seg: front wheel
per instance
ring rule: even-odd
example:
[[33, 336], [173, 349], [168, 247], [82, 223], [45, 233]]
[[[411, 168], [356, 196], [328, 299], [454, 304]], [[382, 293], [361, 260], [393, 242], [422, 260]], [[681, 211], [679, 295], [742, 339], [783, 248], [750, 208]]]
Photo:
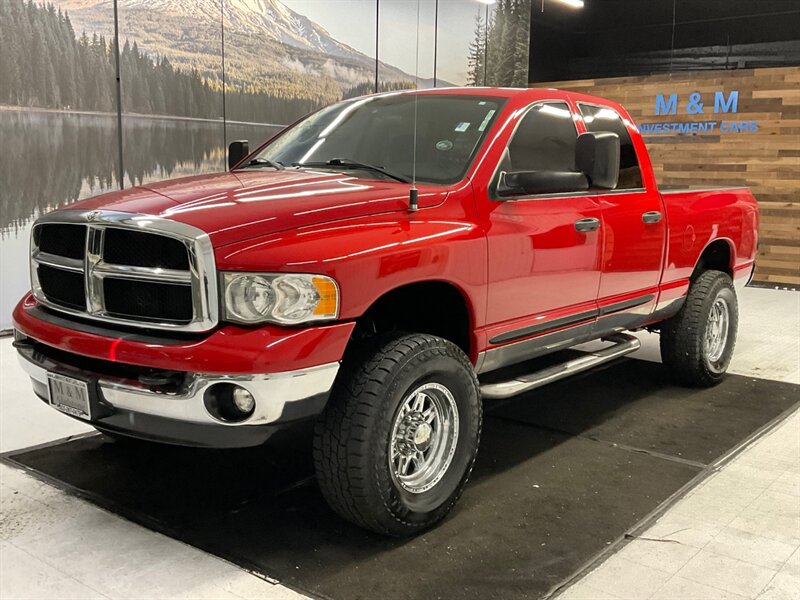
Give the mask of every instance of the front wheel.
[[726, 372], [732, 357], [736, 339], [738, 320], [738, 304], [731, 278], [725, 273], [714, 270], [704, 271], [691, 285], [687, 298], [680, 312], [662, 325], [660, 343], [662, 360], [679, 383], [692, 386], [710, 386], [719, 382]]
[[317, 478], [324, 497], [337, 514], [360, 526], [384, 534], [396, 536], [412, 535], [432, 526], [446, 515], [458, 500], [466, 484], [476, 456], [480, 435], [482, 415], [477, 378], [467, 356], [451, 342], [431, 335], [414, 334], [375, 339], [365, 343], [347, 357], [328, 406], [315, 428], [314, 457]]

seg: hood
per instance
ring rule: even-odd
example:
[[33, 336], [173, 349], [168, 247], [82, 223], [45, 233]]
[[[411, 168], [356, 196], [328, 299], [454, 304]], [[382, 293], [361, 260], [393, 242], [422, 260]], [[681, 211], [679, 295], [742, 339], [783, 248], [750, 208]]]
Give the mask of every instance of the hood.
[[[407, 210], [410, 184], [354, 177], [348, 174], [325, 171], [287, 169], [282, 171], [264, 170], [204, 175], [171, 180], [104, 194], [76, 204], [69, 207], [84, 210], [104, 209], [153, 215], [192, 225], [208, 233], [216, 247], [258, 236], [345, 219]], [[437, 205], [445, 199], [448, 190], [440, 186], [419, 185], [419, 204], [421, 208]]]

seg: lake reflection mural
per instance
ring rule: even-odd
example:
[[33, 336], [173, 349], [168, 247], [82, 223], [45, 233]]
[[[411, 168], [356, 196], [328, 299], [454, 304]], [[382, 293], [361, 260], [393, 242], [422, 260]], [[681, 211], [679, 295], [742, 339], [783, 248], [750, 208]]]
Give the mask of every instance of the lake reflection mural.
[[[12, 307], [29, 287], [27, 259], [29, 227], [38, 215], [103, 192], [169, 178], [224, 170], [227, 142], [249, 138], [252, 148], [308, 112], [341, 99], [386, 90], [482, 83], [475, 74], [483, 69], [481, 45], [486, 45], [486, 5], [475, 0], [420, 0], [419, 19], [415, 0], [81, 0], [52, 0], [46, 4], [25, 0], [0, 0], [0, 175], [0, 330], [9, 328]], [[511, 85], [526, 80], [519, 71], [527, 60], [527, 45], [520, 42], [529, 32], [530, 0], [501, 0], [489, 10], [489, 57], [502, 40], [510, 40], [506, 52], [513, 57], [488, 78], [492, 84]], [[115, 43], [113, 12], [116, 3], [119, 13], [119, 43]], [[119, 57], [121, 103], [117, 103], [117, 45]], [[121, 115], [122, 152], [117, 122]], [[419, 41], [419, 62], [413, 46]], [[514, 36], [507, 33], [514, 22]]]

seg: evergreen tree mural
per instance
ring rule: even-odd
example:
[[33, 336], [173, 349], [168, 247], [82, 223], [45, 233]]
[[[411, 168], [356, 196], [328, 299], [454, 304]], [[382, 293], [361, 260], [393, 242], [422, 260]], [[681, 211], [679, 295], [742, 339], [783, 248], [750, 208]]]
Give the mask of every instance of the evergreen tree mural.
[[[116, 111], [114, 45], [103, 37], [82, 32], [77, 38], [68, 15], [52, 5], [40, 5], [31, 0], [1, 0], [0, 5], [0, 104], [30, 107], [107, 112]], [[220, 80], [203, 78], [196, 70], [183, 71], [172, 66], [166, 57], [153, 57], [140, 50], [136, 42], [125, 40], [120, 53], [120, 73], [123, 89], [123, 109], [126, 113], [155, 114], [217, 119], [222, 117]], [[330, 93], [311, 93], [300, 97], [254, 89], [245, 85], [227, 84], [226, 91], [229, 114], [246, 115], [253, 121], [281, 124], [288, 123], [330, 101]]]
[[469, 47], [467, 81], [468, 85], [474, 86], [483, 85], [485, 56], [484, 56], [485, 46], [486, 26], [479, 10], [476, 16], [475, 21], [474, 38]]
[[475, 85], [526, 87], [528, 83], [528, 70], [531, 0], [499, 0], [489, 23], [484, 23], [480, 11], [476, 17], [476, 24], [468, 58], [468, 85]]

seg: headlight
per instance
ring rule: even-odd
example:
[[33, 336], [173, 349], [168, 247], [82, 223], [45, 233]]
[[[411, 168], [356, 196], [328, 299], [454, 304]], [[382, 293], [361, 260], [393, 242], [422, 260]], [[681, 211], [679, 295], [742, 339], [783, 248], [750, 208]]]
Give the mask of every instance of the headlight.
[[307, 274], [266, 274], [229, 272], [223, 274], [224, 311], [226, 320], [249, 324], [264, 322], [271, 322], [281, 324], [297, 324], [313, 321], [334, 319], [338, 316], [339, 302], [338, 286], [334, 280], [326, 276]]

